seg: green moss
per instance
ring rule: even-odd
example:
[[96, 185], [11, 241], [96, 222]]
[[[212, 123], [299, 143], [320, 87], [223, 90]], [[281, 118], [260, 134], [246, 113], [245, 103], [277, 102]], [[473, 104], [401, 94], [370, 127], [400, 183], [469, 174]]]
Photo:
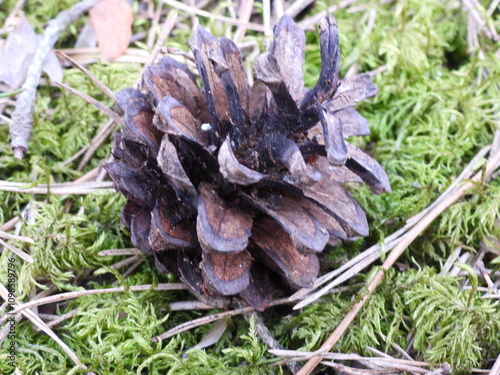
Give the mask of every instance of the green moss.
[[[356, 62], [360, 72], [386, 65], [386, 70], [375, 77], [380, 93], [358, 108], [371, 124], [372, 135], [353, 141], [370, 152], [386, 168], [394, 193], [375, 197], [367, 187], [353, 187], [353, 193], [368, 215], [371, 236], [327, 251], [323, 265], [325, 272], [392, 233], [441, 194], [481, 147], [491, 143], [493, 131], [499, 128], [496, 115], [500, 109], [500, 67], [494, 54], [500, 46], [480, 36], [485, 58], [480, 60], [467, 50], [467, 15], [451, 1], [432, 0], [396, 2], [381, 7], [376, 0], [362, 2], [377, 13], [372, 31], [367, 28], [368, 13], [341, 9], [335, 13], [339, 25], [342, 55], [341, 75]], [[456, 369], [466, 372], [472, 367], [487, 368], [500, 350], [498, 304], [459, 288], [462, 279], [438, 276], [439, 267], [458, 244], [477, 249], [481, 240], [500, 237], [495, 221], [500, 205], [498, 177], [488, 184], [478, 184], [470, 193], [443, 213], [413, 244], [401, 260], [428, 266], [402, 272], [391, 270], [334, 350], [369, 355], [366, 345], [390, 352], [392, 342], [406, 348], [415, 358], [440, 363], [447, 361]], [[206, 314], [200, 311], [168, 312], [167, 303], [191, 298], [187, 292], [160, 292], [148, 291], [90, 296], [71, 300], [58, 314], [76, 309], [76, 315], [54, 330], [91, 369], [101, 374], [162, 374], [225, 373], [260, 374], [284, 371], [269, 364], [271, 357], [257, 337], [254, 325], [237, 316], [230, 321], [226, 333], [214, 347], [191, 351], [183, 357], [184, 351], [196, 344], [211, 327], [203, 326], [154, 345], [149, 338], [177, 325]], [[12, 243], [34, 256], [35, 264], [18, 263], [18, 297], [25, 302], [34, 289], [38, 292], [50, 281], [60, 291], [111, 286], [116, 278], [112, 274], [97, 275], [93, 272], [124, 257], [98, 257], [100, 249], [130, 247], [129, 233], [120, 223], [120, 210], [125, 200], [118, 194], [99, 192], [85, 197], [32, 195], [0, 192], [0, 223], [19, 215], [29, 202], [35, 217], [33, 225], [23, 221], [22, 234], [34, 238], [35, 244]], [[37, 98], [34, 130], [28, 157], [22, 161], [12, 158], [8, 142], [0, 142], [0, 179], [34, 184], [73, 181], [109, 155], [111, 139], [100, 148], [83, 173], [76, 170], [77, 161], [61, 168], [60, 164], [90, 142], [107, 120], [100, 112], [77, 97], [54, 88], [40, 87]], [[348, 293], [330, 296], [296, 314], [286, 306], [263, 313], [276, 338], [288, 349], [316, 350], [364, 292], [355, 287]], [[81, 373], [50, 337], [34, 331], [31, 322], [18, 323], [18, 366], [24, 374], [58, 374]], [[135, 64], [99, 63], [90, 66], [91, 71], [115, 91], [133, 85], [142, 67]], [[25, 8], [29, 20], [40, 33], [46, 21], [76, 2], [72, 1], [28, 1]], [[306, 85], [313, 86], [319, 73], [320, 61], [317, 33], [307, 33], [305, 73]], [[174, 281], [175, 277], [159, 274], [149, 259], [124, 281], [129, 285]], [[68, 68], [63, 81], [108, 105], [112, 103], [82, 73]], [[190, 29], [178, 27], [171, 35], [167, 44], [186, 50]], [[59, 45], [71, 46], [83, 19], [66, 31]], [[200, 20], [221, 36], [227, 26], [212, 20]], [[0, 17], [4, 17], [16, 2], [7, 0], [0, 5]], [[0, 372], [10, 373], [4, 354], [0, 352]], [[245, 39], [262, 42], [261, 34], [249, 31]], [[146, 20], [134, 23], [135, 31], [148, 29]], [[327, 8], [327, 2], [317, 1], [312, 13]], [[8, 127], [0, 125], [0, 139], [8, 139]], [[8, 253], [0, 255], [0, 267], [5, 270]], [[364, 273], [351, 282], [365, 281], [368, 276]], [[73, 200], [71, 211], [64, 209], [69, 200]], [[498, 30], [500, 21], [491, 19]], [[0, 272], [0, 281], [5, 282], [5, 275]]]

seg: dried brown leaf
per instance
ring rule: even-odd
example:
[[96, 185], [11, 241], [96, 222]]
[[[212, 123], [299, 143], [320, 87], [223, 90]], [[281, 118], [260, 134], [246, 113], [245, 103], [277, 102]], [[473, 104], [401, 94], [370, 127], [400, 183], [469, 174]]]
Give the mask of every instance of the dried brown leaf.
[[132, 34], [133, 11], [131, 5], [125, 0], [100, 0], [89, 12], [90, 21], [95, 31], [100, 52], [107, 59], [115, 59], [123, 55], [127, 48]]

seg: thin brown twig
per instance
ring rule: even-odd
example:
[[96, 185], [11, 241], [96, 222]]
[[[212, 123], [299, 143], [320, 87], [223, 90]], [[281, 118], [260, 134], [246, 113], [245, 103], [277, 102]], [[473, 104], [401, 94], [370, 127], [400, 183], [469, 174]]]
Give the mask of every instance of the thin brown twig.
[[[254, 3], [254, 0], [245, 0], [240, 2], [239, 20], [244, 23], [248, 23], [251, 15]], [[245, 24], [238, 26], [233, 39], [236, 44], [240, 43], [243, 39], [245, 35], [247, 28]]]
[[395, 350], [407, 360], [414, 361], [414, 359], [402, 348], [397, 344], [395, 343], [391, 343], [391, 347]]
[[[486, 170], [484, 175], [480, 172], [476, 173], [472, 180], [450, 194], [447, 199], [439, 203], [434, 209], [430, 211], [412, 228], [408, 231], [399, 243], [398, 243], [382, 265], [383, 270], [379, 270], [371, 282], [367, 286], [367, 291], [360, 302], [356, 303], [330, 336], [318, 350], [320, 352], [328, 352], [337, 342], [350, 325], [383, 278], [386, 271], [390, 269], [398, 258], [421, 232], [445, 210], [459, 199], [465, 195], [465, 193], [484, 177], [485, 181], [497, 169], [500, 164], [500, 151], [497, 151], [487, 164]], [[312, 357], [302, 368], [297, 375], [303, 375], [310, 374], [321, 361], [321, 357]]]
[[489, 375], [500, 375], [500, 354], [499, 354], [494, 364], [489, 373]]
[[34, 108], [37, 87], [39, 82], [45, 59], [62, 32], [68, 26], [101, 0], [83, 0], [67, 10], [60, 12], [56, 18], [48, 22], [48, 25], [39, 44], [32, 62], [29, 67], [26, 80], [22, 86], [23, 90], [18, 97], [15, 110], [12, 115], [12, 123], [10, 127], [11, 143], [12, 150], [15, 157], [21, 159], [27, 154], [29, 139], [31, 138]]
[[[133, 271], [141, 265], [144, 261], [145, 260], [141, 257], [138, 257], [136, 261], [124, 272], [122, 276], [125, 278], [132, 274]], [[118, 282], [118, 280], [116, 280], [115, 283], [116, 285]]]
[[49, 322], [45, 323], [50, 327], [52, 327], [60, 324], [66, 320], [67, 320], [75, 316], [78, 311], [78, 309], [73, 309], [66, 313], [61, 315], [54, 319]]
[[244, 26], [248, 29], [261, 32], [264, 31], [264, 27], [260, 24], [249, 22], [241, 22], [240, 20], [211, 13], [182, 3], [178, 1], [172, 0], [162, 0], [162, 2], [172, 7], [187, 13], [190, 14], [208, 18], [212, 18], [216, 20], [221, 21], [233, 25], [240, 26]]
[[[76, 365], [83, 369], [87, 369], [87, 366], [82, 363], [78, 357], [51, 329], [32, 311], [30, 309], [21, 311], [22, 314], [56, 342], [62, 349], [71, 359]], [[0, 282], [0, 295], [4, 300], [8, 300], [8, 292], [4, 285]], [[16, 301], [16, 305], [20, 305], [19, 301]]]
[[116, 101], [114, 92], [108, 87], [86, 68], [74, 60], [62, 51], [60, 50], [56, 50], [54, 51], [58, 58], [66, 62], [75, 68], [76, 68], [82, 72], [104, 93], [110, 98], [113, 102]]
[[34, 259], [28, 254], [14, 246], [0, 239], [0, 245], [9, 250], [24, 260], [30, 263], [34, 263]]
[[94, 154], [97, 150], [112, 133], [114, 130], [117, 124], [114, 120], [109, 120], [104, 126], [98, 134], [93, 138], [88, 147], [84, 155], [77, 168], [78, 171], [82, 171], [88, 163]]
[[153, 47], [156, 31], [155, 29], [159, 26], [159, 22], [161, 17], [162, 12], [163, 4], [162, 2], [159, 2], [154, 12], [150, 28], [148, 32], [146, 44], [148, 48], [152, 48]]
[[[125, 287], [115, 287], [117, 288], [94, 289], [79, 291], [62, 293], [55, 295], [30, 301], [20, 305], [12, 312], [15, 313], [38, 306], [59, 302], [84, 296], [92, 295], [96, 294], [117, 293], [125, 291]], [[181, 283], [165, 283], [163, 284], [159, 284], [153, 289], [157, 291], [176, 290], [184, 290], [187, 288], [185, 284]], [[152, 288], [152, 284], [145, 284], [147, 285], [130, 286], [129, 290], [133, 292], [138, 291], [147, 291]]]
[[[261, 339], [267, 346], [271, 350], [278, 350], [283, 348], [279, 343], [271, 334], [269, 330], [265, 324], [262, 317], [259, 313], [253, 311], [244, 315], [247, 320], [253, 318], [254, 320], [255, 328], [258, 335]], [[288, 362], [286, 365], [292, 374], [296, 374], [300, 367], [296, 362]]]
[[[327, 293], [332, 288], [347, 280], [375, 261], [380, 258], [380, 244], [375, 244], [337, 269], [318, 278], [312, 288], [305, 288], [300, 290], [289, 298], [296, 300], [299, 299], [304, 299], [296, 305], [293, 309], [300, 309], [313, 302]], [[476, 165], [491, 149], [491, 144], [482, 148], [472, 159], [456, 179], [434, 202], [418, 214], [407, 220], [406, 225], [392, 234], [385, 238], [383, 245], [386, 252], [390, 251], [398, 244], [401, 239], [415, 224], [438, 204], [448, 197], [451, 192], [455, 191], [464, 180], [470, 178]], [[317, 292], [310, 293], [325, 283], [332, 279], [337, 275], [341, 275]]]
[[69, 158], [63, 162], [62, 162], [57, 166], [62, 167], [63, 167], [70, 164], [77, 159], [89, 149], [89, 145], [86, 145], [83, 147], [77, 152]]
[[35, 243], [33, 239], [29, 237], [21, 236], [13, 234], [10, 234], [1, 230], [0, 231], [0, 238], [1, 238], [20, 241], [30, 243], [30, 244], [34, 244]]
[[140, 85], [145, 68], [146, 68], [154, 63], [157, 57], [160, 52], [163, 45], [167, 39], [174, 27], [177, 21], [178, 15], [176, 12], [172, 12], [165, 21], [162, 27], [161, 33], [156, 42], [151, 53], [148, 58], [140, 75], [135, 85], [137, 88]]
[[45, 184], [41, 184], [34, 187], [23, 189], [22, 187], [26, 185], [26, 183], [19, 183], [0, 180], [0, 191], [6, 191], [31, 194], [45, 194], [68, 195], [72, 194], [81, 195], [86, 195], [98, 190], [110, 191], [114, 191], [113, 184], [112, 182], [78, 182], [58, 183], [50, 185]]
[[[183, 332], [197, 327], [203, 325], [216, 321], [229, 316], [233, 316], [251, 312], [255, 308], [248, 306], [245, 307], [229, 311], [222, 312], [192, 320], [181, 324], [169, 330], [158, 336], [153, 337], [151, 340], [153, 342], [157, 342], [168, 338], [176, 335]], [[286, 298], [273, 301], [269, 306], [275, 306], [290, 303], [290, 301]]]
[[84, 100], [88, 103], [92, 105], [108, 116], [112, 120], [120, 125], [124, 124], [122, 118], [109, 108], [90, 96], [61, 82], [56, 81], [52, 81], [53, 84], [68, 91]]
[[136, 248], [124, 248], [122, 249], [113, 249], [103, 250], [97, 253], [100, 256], [110, 256], [129, 255], [139, 255], [143, 253], [138, 249]]

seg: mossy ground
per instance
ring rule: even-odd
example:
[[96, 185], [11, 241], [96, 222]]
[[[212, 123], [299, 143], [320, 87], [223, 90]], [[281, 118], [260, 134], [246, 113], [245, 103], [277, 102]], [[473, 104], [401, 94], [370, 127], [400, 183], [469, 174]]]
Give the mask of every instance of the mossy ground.
[[[499, 129], [500, 81], [499, 44], [479, 35], [485, 58], [467, 47], [467, 14], [456, 1], [410, 0], [379, 5], [377, 1], [359, 1], [368, 8], [356, 13], [344, 8], [335, 13], [341, 34], [342, 74], [357, 63], [360, 72], [386, 66], [386, 70], [375, 77], [380, 93], [358, 108], [370, 122], [372, 134], [356, 142], [371, 152], [387, 171], [394, 193], [374, 197], [366, 188], [357, 187], [352, 191], [368, 215], [371, 228], [370, 237], [326, 251], [325, 270], [388, 236], [440, 195], [481, 147], [492, 143], [494, 130]], [[455, 370], [467, 372], [473, 367], [489, 368], [500, 351], [500, 308], [495, 300], [482, 299], [480, 293], [459, 289], [461, 278], [439, 275], [441, 266], [458, 245], [478, 251], [482, 240], [500, 237], [500, 229], [495, 222], [500, 208], [500, 180], [497, 176], [490, 183], [480, 185], [447, 210], [411, 245], [400, 260], [409, 267], [405, 272], [393, 268], [334, 350], [369, 355], [367, 345], [391, 353], [392, 342], [409, 349], [416, 358], [438, 363], [449, 362]], [[151, 291], [100, 295], [74, 299], [52, 313], [61, 314], [76, 308], [76, 315], [54, 330], [90, 369], [99, 374], [262, 374], [286, 371], [270, 364], [272, 357], [258, 338], [254, 326], [240, 317], [231, 318], [228, 329], [214, 347], [182, 353], [197, 343], [210, 327], [204, 326], [159, 343], [150, 343], [150, 338], [183, 322], [207, 314], [201, 311], [169, 312], [164, 309], [168, 302], [191, 299], [188, 293]], [[116, 278], [110, 274], [96, 277], [93, 272], [122, 258], [98, 257], [99, 250], [131, 247], [128, 230], [120, 224], [120, 210], [125, 200], [118, 193], [98, 192], [85, 196], [34, 195], [0, 192], [0, 223], [19, 215], [29, 202], [35, 215], [34, 225], [24, 222], [22, 234], [35, 240], [34, 246], [14, 243], [32, 255], [36, 263], [18, 262], [18, 300], [27, 301], [34, 290], [40, 291], [52, 282], [59, 292], [110, 286]], [[107, 120], [103, 114], [77, 97], [43, 85], [38, 91], [34, 129], [28, 156], [22, 162], [12, 157], [8, 141], [8, 127], [0, 124], [0, 179], [29, 184], [72, 181], [98, 164], [110, 154], [111, 140], [100, 148], [83, 173], [76, 171], [76, 162], [64, 167], [58, 165], [87, 144]], [[263, 313], [273, 335], [288, 349], [316, 350], [348, 311], [356, 297], [356, 290], [331, 296], [296, 313], [284, 306]], [[17, 325], [17, 365], [24, 374], [58, 374], [81, 373], [50, 337], [34, 331], [31, 322], [24, 320]], [[137, 64], [100, 63], [91, 65], [89, 69], [114, 91], [133, 85], [142, 67]], [[27, 17], [40, 32], [45, 22], [76, 1], [28, 1], [25, 7]], [[129, 285], [176, 281], [172, 277], [159, 274], [150, 259], [124, 281]], [[307, 34], [306, 83], [312, 87], [319, 72], [319, 50], [316, 32]], [[68, 68], [63, 81], [110, 106], [110, 101], [80, 72]], [[167, 44], [187, 50], [188, 28], [174, 30]], [[83, 21], [78, 21], [60, 39], [60, 46], [71, 46]], [[15, 1], [0, 3], [1, 23]], [[0, 372], [11, 373], [4, 353], [0, 352]], [[308, 14], [315, 13], [333, 4], [317, 1]], [[5, 271], [10, 253], [4, 250], [0, 257], [0, 269]], [[496, 29], [500, 30], [499, 10], [490, 18]], [[369, 29], [367, 12], [376, 12], [374, 27]], [[134, 32], [149, 28], [143, 20], [135, 23]], [[370, 277], [369, 271], [351, 281], [360, 283]], [[262, 41], [262, 35], [249, 32], [246, 38]], [[224, 29], [211, 21], [212, 32], [223, 33]], [[70, 198], [74, 202], [68, 214], [65, 205]], [[0, 282], [5, 283], [6, 274], [0, 270]]]

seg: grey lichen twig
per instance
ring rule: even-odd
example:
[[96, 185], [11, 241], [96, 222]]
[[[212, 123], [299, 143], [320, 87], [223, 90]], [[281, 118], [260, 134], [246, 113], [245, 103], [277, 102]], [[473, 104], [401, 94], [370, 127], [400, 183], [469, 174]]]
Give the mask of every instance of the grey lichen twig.
[[13, 153], [16, 158], [21, 159], [26, 155], [28, 149], [28, 145], [32, 132], [34, 105], [37, 87], [39, 82], [44, 63], [48, 54], [61, 34], [69, 24], [73, 22], [101, 0], [83, 0], [67, 10], [60, 12], [57, 17], [49, 22], [35, 54], [33, 61], [29, 68], [26, 80], [23, 85], [23, 90], [17, 100], [15, 111], [12, 115], [12, 124], [10, 125], [11, 145]]

